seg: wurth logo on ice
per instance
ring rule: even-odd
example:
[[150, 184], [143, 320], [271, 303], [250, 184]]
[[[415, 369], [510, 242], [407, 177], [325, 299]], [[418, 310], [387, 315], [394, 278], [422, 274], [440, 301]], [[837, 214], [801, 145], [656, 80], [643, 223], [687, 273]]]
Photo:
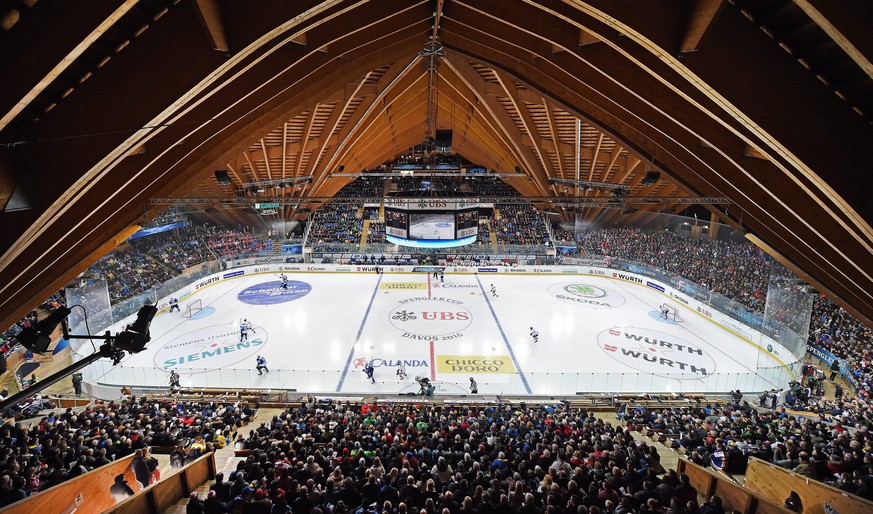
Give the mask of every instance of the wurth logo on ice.
[[631, 328], [613, 328], [605, 330], [598, 335], [597, 341], [602, 350], [612, 358], [627, 366], [642, 372], [679, 379], [695, 379], [715, 373], [715, 363], [712, 357], [702, 348], [674, 335], [654, 330]]

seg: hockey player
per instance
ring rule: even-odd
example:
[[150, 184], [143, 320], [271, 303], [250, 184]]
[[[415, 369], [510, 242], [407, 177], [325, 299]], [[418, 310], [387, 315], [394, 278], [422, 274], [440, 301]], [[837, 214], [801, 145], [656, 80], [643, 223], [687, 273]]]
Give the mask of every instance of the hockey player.
[[180, 375], [174, 370], [172, 370], [170, 374], [169, 381], [170, 388], [179, 388], [181, 387], [180, 382]]
[[375, 383], [374, 374], [374, 368], [371, 362], [369, 362], [364, 366], [363, 370], [367, 377], [367, 378], [371, 380], [371, 383]]
[[169, 302], [170, 307], [168, 312], [172, 312], [175, 310], [180, 313], [180, 307], [178, 304], [178, 299], [176, 298], [171, 298], [170, 297]]
[[279, 277], [281, 281], [280, 288], [284, 290], [287, 290], [288, 286], [288, 279], [287, 277], [283, 272]]
[[474, 378], [470, 376], [470, 390], [471, 394], [477, 394], [478, 392], [478, 385]]
[[661, 318], [668, 319], [669, 309], [667, 305], [666, 304], [662, 304], [660, 310], [661, 314]]
[[240, 323], [240, 342], [247, 341], [248, 333], [251, 328], [249, 323], [246, 319], [242, 319], [244, 320]]
[[534, 343], [537, 343], [539, 335], [538, 331], [533, 328], [535, 327], [530, 327], [530, 335]]
[[396, 374], [397, 378], [402, 381], [406, 379], [407, 378], [407, 374], [404, 366], [401, 364], [397, 369]]
[[258, 370], [258, 374], [261, 375], [263, 374], [263, 370], [269, 373], [269, 369], [268, 369], [266, 364], [266, 360], [263, 356], [259, 355], [258, 355], [256, 359], [256, 369]]
[[492, 295], [492, 298], [496, 298], [500, 296], [497, 293], [496, 287], [492, 284], [490, 284], [490, 291]]

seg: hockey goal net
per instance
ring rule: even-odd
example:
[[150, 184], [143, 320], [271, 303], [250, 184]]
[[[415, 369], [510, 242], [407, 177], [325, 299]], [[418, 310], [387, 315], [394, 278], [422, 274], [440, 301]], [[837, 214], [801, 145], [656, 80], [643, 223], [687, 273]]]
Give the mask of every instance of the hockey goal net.
[[200, 299], [189, 302], [185, 310], [182, 315], [185, 318], [190, 318], [202, 310], [202, 303]]
[[678, 313], [676, 306], [668, 303], [663, 303], [659, 308], [661, 315], [667, 319], [671, 320], [675, 322], [681, 322], [682, 320]]

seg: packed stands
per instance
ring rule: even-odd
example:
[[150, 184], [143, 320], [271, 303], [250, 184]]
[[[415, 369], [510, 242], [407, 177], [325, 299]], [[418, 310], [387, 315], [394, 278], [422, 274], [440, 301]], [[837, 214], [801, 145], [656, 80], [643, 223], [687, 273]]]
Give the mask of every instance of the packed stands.
[[236, 442], [253, 453], [226, 479], [217, 479], [206, 500], [192, 499], [193, 508], [216, 513], [225, 508], [231, 512], [410, 513], [502, 513], [583, 512], [660, 513], [678, 504], [699, 510], [698, 495], [686, 476], [664, 471], [656, 448], [634, 438], [622, 428], [560, 403], [537, 406], [503, 404], [485, 407], [401, 404], [382, 406], [312, 403], [286, 410]]
[[662, 231], [649, 231], [637, 228], [611, 228], [589, 231], [578, 235], [579, 245], [585, 253], [615, 257], [637, 261], [660, 269], [670, 274], [679, 275], [745, 305], [753, 311], [763, 311], [769, 278], [773, 275], [784, 276], [791, 273], [762, 250], [751, 243], [702, 239], [692, 239], [672, 232]]
[[323, 205], [315, 215], [309, 233], [309, 244], [337, 243], [352, 244], [359, 244], [362, 228], [362, 221], [358, 216], [358, 206], [340, 204]]
[[733, 474], [744, 474], [749, 457], [753, 456], [807, 477], [825, 482], [869, 500], [873, 500], [873, 438], [869, 431], [873, 417], [873, 411], [868, 403], [857, 399], [815, 402], [804, 406], [820, 413], [821, 418], [789, 415], [784, 407], [777, 410], [755, 409], [747, 402], [735, 401], [726, 405], [699, 405], [651, 410], [641, 407], [627, 413], [626, 418], [630, 424], [641, 424], [670, 438], [674, 447], [684, 452], [693, 462], [703, 466], [713, 466]]
[[499, 204], [500, 218], [492, 220], [491, 226], [495, 233], [500, 244], [513, 244], [541, 246], [549, 243], [549, 237], [543, 217], [531, 206], [527, 204]]
[[29, 425], [16, 424], [0, 426], [0, 482], [0, 508], [135, 452], [141, 452], [147, 469], [141, 481], [146, 480], [144, 486], [160, 477], [155, 472], [157, 462], [149, 458], [148, 447], [176, 446], [183, 450], [186, 459], [191, 460], [226, 443], [255, 413], [247, 404], [179, 401], [148, 398], [129, 398], [118, 402], [98, 403], [77, 412], [72, 409], [50, 411]]

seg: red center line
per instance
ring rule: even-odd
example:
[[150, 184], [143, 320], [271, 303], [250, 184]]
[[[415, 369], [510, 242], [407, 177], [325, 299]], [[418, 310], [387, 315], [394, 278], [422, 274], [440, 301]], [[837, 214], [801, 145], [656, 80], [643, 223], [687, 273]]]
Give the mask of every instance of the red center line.
[[431, 380], [435, 382], [435, 363], [434, 346], [434, 342], [432, 339], [429, 343], [430, 345], [430, 351], [431, 373]]
[[430, 272], [427, 273], [428, 283], [428, 297], [431, 297], [431, 276]]

